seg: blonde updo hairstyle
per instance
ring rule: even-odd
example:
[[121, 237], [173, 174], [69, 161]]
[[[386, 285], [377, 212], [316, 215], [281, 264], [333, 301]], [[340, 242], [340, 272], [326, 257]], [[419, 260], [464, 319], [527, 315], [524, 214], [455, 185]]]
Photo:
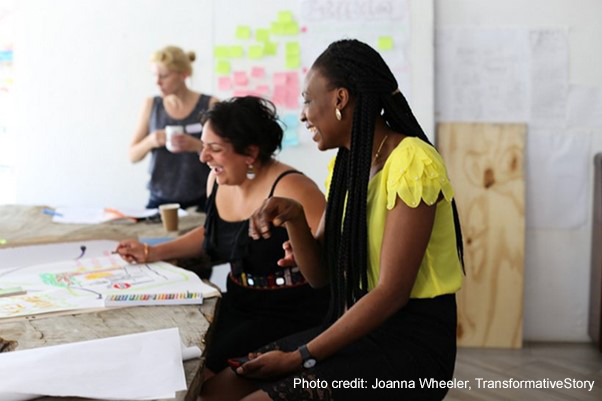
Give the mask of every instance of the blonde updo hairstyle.
[[151, 61], [162, 65], [168, 69], [168, 70], [187, 74], [188, 75], [192, 75], [192, 62], [196, 60], [196, 55], [193, 51], [185, 52], [179, 47], [175, 46], [167, 46], [153, 53]]

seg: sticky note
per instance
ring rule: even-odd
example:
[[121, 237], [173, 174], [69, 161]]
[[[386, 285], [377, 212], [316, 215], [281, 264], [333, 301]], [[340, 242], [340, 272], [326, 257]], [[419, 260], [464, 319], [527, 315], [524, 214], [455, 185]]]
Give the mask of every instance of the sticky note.
[[232, 90], [232, 82], [230, 77], [228, 76], [223, 76], [218, 79], [218, 89], [222, 91]]
[[274, 104], [278, 106], [285, 106], [286, 102], [286, 87], [283, 85], [276, 85], [274, 88], [273, 92], [272, 99], [271, 99]]
[[281, 121], [283, 126], [284, 133], [283, 142], [283, 147], [290, 146], [294, 146], [299, 144], [298, 136], [298, 128], [300, 124], [297, 114], [287, 114], [282, 117]]
[[263, 96], [267, 96], [269, 93], [269, 86], [264, 84], [265, 85], [258, 85], [255, 90], [259, 95]]
[[301, 63], [300, 56], [299, 54], [293, 54], [291, 55], [286, 55], [285, 66], [286, 68], [291, 69], [299, 68]]
[[0, 62], [12, 62], [13, 60], [13, 50], [0, 50]]
[[285, 86], [287, 82], [287, 74], [283, 72], [278, 72], [273, 74], [273, 82], [274, 86]]
[[243, 46], [230, 46], [229, 51], [229, 57], [234, 58], [240, 58], [244, 57], [244, 50]]
[[247, 86], [249, 81], [248, 78], [247, 73], [244, 71], [237, 71], [233, 73], [234, 77], [233, 81], [235, 85], [240, 86]]
[[277, 48], [278, 44], [273, 42], [269, 42], [269, 41], [264, 43], [264, 47], [263, 52], [264, 50], [264, 55], [276, 55], [277, 53]]
[[229, 57], [229, 47], [227, 46], [215, 46], [214, 49], [214, 57], [219, 58], [225, 58]]
[[236, 33], [235, 35], [237, 39], [250, 39], [251, 35], [251, 30], [249, 26], [238, 26], [236, 29]]
[[4, 245], [7, 244], [7, 240], [3, 238], [0, 238], [0, 245]]
[[277, 21], [283, 23], [288, 23], [293, 21], [293, 13], [290, 11], [283, 10], [278, 12], [278, 17]]
[[215, 71], [218, 75], [229, 75], [230, 73], [230, 62], [225, 60], [218, 60], [216, 64]]
[[250, 59], [257, 59], [262, 58], [264, 54], [263, 47], [264, 46], [258, 45], [252, 45], [250, 46], [249, 47], [249, 52], [248, 54]]
[[257, 67], [253, 67], [251, 71], [251, 76], [254, 78], [263, 78], [265, 75], [265, 68], [263, 67], [255, 66]]
[[242, 97], [247, 96], [251, 93], [247, 90], [237, 90], [233, 92], [233, 96], [236, 97]]
[[290, 55], [299, 55], [301, 51], [301, 50], [299, 42], [287, 42], [285, 46], [285, 52], [287, 57]]
[[286, 23], [278, 22], [272, 22], [271, 27], [271, 34], [276, 35], [285, 35], [286, 27], [287, 24]]
[[264, 42], [269, 40], [269, 30], [267, 29], [257, 29], [255, 32], [255, 38], [257, 41], [261, 41]]
[[299, 86], [299, 77], [297, 72], [287, 72], [285, 73], [286, 79], [286, 84], [289, 85], [293, 85], [297, 87]]
[[291, 91], [290, 88], [287, 88], [287, 92], [285, 100], [285, 104], [287, 108], [295, 109], [298, 107], [299, 103], [299, 93], [296, 91]]
[[390, 36], [380, 36], [378, 39], [378, 43], [377, 48], [380, 50], [391, 50], [393, 47], [393, 38]]
[[287, 23], [284, 27], [284, 34], [287, 35], [295, 35], [299, 34], [299, 27], [297, 22], [289, 22], [291, 23]]

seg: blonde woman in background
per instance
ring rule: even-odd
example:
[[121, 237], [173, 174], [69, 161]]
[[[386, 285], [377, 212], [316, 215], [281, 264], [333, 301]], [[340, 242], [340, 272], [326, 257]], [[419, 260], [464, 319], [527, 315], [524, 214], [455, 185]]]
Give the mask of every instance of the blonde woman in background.
[[[202, 148], [200, 139], [202, 128], [199, 122], [199, 115], [211, 107], [218, 100], [208, 95], [196, 92], [187, 87], [186, 80], [192, 73], [192, 63], [196, 57], [194, 52], [184, 52], [180, 47], [168, 46], [155, 52], [151, 59], [153, 72], [161, 95], [148, 98], [144, 103], [137, 128], [129, 149], [130, 160], [135, 163], [144, 159], [149, 152], [151, 153], [149, 190], [151, 194], [146, 208], [155, 208], [164, 203], [179, 203], [183, 209], [194, 205], [204, 210], [206, 198], [206, 182], [210, 170], [205, 163], [199, 163], [198, 154]], [[170, 144], [166, 143], [166, 126], [181, 126], [185, 135], [172, 136]]]

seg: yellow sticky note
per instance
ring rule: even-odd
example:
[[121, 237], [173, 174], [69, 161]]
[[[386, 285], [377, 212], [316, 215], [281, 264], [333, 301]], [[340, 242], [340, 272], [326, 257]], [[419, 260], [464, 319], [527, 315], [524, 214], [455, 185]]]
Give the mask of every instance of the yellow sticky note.
[[293, 20], [293, 13], [290, 11], [279, 11], [278, 14], [278, 22], [287, 23], [292, 22]]
[[300, 53], [300, 46], [299, 42], [287, 42], [286, 44], [285, 51], [287, 56], [292, 55], [299, 55]]
[[225, 58], [229, 57], [229, 47], [227, 46], [215, 46], [214, 49], [214, 57], [219, 58]]
[[265, 42], [264, 45], [264, 50], [263, 48], [264, 55], [276, 55], [277, 53], [277, 48], [278, 44], [273, 42]]
[[249, 26], [238, 26], [236, 29], [236, 38], [239, 39], [250, 39], [251, 35], [251, 30]]
[[299, 27], [297, 22], [293, 22], [286, 24], [284, 27], [284, 33], [287, 35], [295, 35], [299, 34]]
[[218, 60], [216, 64], [215, 71], [218, 75], [229, 75], [230, 73], [231, 68], [230, 66], [230, 62], [225, 60]]
[[390, 36], [382, 36], [378, 38], [378, 44], [377, 46], [379, 50], [392, 50], [393, 48], [393, 38]]
[[249, 47], [249, 52], [248, 54], [250, 59], [257, 59], [262, 58], [264, 54], [263, 47], [264, 46], [258, 45], [252, 45], [250, 46]]
[[271, 27], [271, 33], [274, 35], [284, 35], [285, 33], [286, 27], [286, 23], [278, 22], [272, 22]]
[[230, 46], [229, 51], [229, 57], [234, 58], [240, 58], [244, 57], [244, 50], [243, 46]]
[[286, 68], [292, 69], [299, 68], [301, 63], [299, 54], [287, 54], [286, 56], [286, 60], [285, 64]]
[[261, 41], [265, 42], [269, 40], [269, 30], [267, 29], [257, 29], [255, 32], [255, 38], [257, 41]]

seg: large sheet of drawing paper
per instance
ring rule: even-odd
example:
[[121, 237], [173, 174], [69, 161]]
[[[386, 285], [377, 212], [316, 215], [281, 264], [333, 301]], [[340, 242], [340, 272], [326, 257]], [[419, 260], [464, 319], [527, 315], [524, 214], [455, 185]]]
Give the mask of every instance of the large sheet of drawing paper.
[[525, 191], [523, 163], [526, 125], [518, 124], [449, 123], [438, 125], [438, 147], [445, 161], [454, 190], [463, 232], [466, 275], [462, 288], [458, 294], [458, 345], [463, 346], [515, 348], [522, 347], [522, 337], [525, 236]]
[[9, 401], [31, 399], [40, 395], [93, 398], [109, 400], [145, 400], [175, 398], [175, 392], [187, 389], [182, 361], [181, 339], [177, 328], [162, 330], [74, 343], [65, 344], [4, 353], [0, 354], [0, 400]]
[[84, 310], [104, 307], [104, 298], [110, 295], [163, 294], [202, 293], [206, 296], [216, 295], [217, 291], [203, 282], [193, 273], [165, 262], [158, 262], [142, 264], [129, 264], [116, 255], [76, 259], [43, 264], [19, 266], [0, 270], [0, 288], [9, 288], [20, 287], [28, 292], [23, 295], [0, 298], [0, 319], [70, 310]]

